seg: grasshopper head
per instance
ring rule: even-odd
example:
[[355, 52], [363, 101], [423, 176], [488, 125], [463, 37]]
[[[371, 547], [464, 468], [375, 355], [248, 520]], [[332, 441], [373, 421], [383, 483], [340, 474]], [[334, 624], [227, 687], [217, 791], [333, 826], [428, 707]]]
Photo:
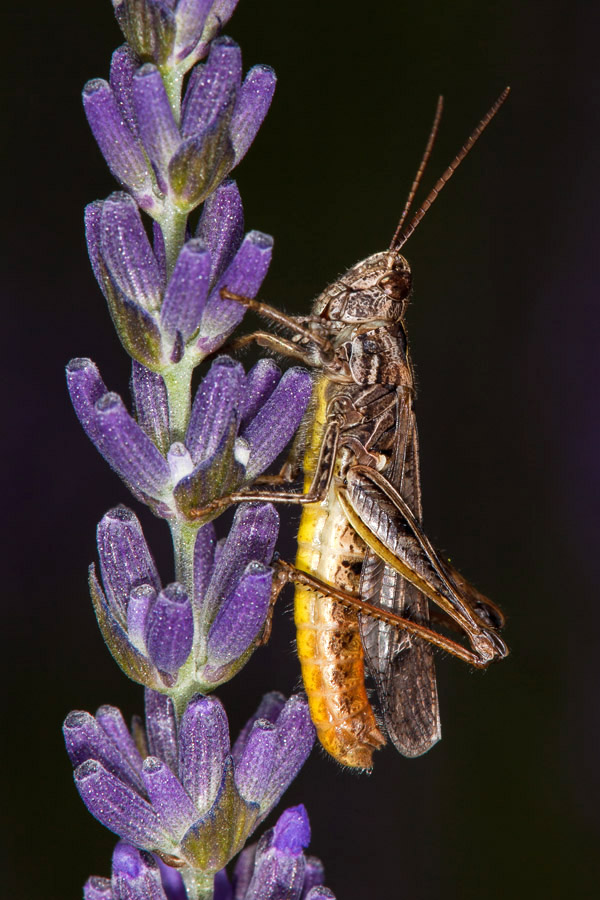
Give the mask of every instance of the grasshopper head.
[[399, 321], [403, 316], [411, 290], [412, 278], [410, 267], [406, 259], [395, 251], [385, 251], [373, 255], [353, 266], [339, 279], [327, 288], [316, 301], [314, 308], [315, 313], [341, 326], [376, 321], [390, 323]]

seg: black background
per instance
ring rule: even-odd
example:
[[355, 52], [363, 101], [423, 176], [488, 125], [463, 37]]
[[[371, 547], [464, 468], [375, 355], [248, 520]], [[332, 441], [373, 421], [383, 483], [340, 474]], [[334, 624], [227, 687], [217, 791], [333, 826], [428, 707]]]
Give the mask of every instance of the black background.
[[[416, 898], [592, 897], [598, 885], [599, 622], [598, 501], [599, 176], [600, 101], [597, 56], [600, 7], [584, 2], [441, 3], [243, 0], [226, 31], [242, 43], [246, 68], [259, 61], [275, 66], [280, 81], [270, 116], [237, 173], [249, 227], [276, 235], [276, 254], [261, 296], [291, 311], [305, 310], [324, 284], [357, 260], [388, 244], [425, 141], [439, 92], [447, 98], [444, 121], [425, 184], [430, 186], [506, 83], [513, 85], [512, 97], [405, 249], [416, 279], [409, 334], [419, 382], [418, 404], [426, 526], [430, 535], [478, 586], [506, 608], [511, 657], [482, 674], [440, 656], [438, 670], [445, 739], [425, 757], [409, 762], [388, 749], [378, 754], [372, 776], [348, 773], [316, 751], [287, 795], [287, 803], [305, 802], [314, 828], [311, 850], [325, 861], [328, 884], [341, 900], [376, 896]], [[115, 189], [80, 110], [79, 92], [86, 78], [107, 75], [110, 53], [122, 41], [107, 1], [44, 3], [37, 0], [4, 11], [3, 132], [4, 252], [5, 465], [4, 661], [2, 805], [7, 811], [1, 893], [26, 898], [76, 898], [88, 874], [108, 874], [113, 837], [87, 814], [75, 792], [59, 729], [68, 710], [115, 703], [129, 715], [141, 708], [141, 690], [123, 677], [101, 642], [86, 591], [86, 567], [95, 555], [93, 528], [106, 509], [129, 498], [82, 433], [67, 401], [61, 366], [73, 355], [94, 357], [111, 389], [126, 393], [128, 366], [87, 261], [81, 222], [84, 204]], [[299, 684], [288, 601], [278, 612], [272, 641], [222, 693], [235, 733], [266, 689], [292, 690]], [[171, 579], [168, 529], [142, 510], [143, 521], [165, 581]], [[290, 525], [280, 549], [292, 553], [293, 531]]]

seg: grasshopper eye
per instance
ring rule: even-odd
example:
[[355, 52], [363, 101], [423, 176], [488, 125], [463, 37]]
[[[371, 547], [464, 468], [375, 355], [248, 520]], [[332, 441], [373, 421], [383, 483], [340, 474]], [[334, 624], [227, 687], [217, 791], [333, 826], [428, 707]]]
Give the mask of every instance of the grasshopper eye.
[[389, 297], [395, 301], [401, 301], [405, 299], [409, 296], [412, 285], [412, 276], [409, 268], [403, 265], [402, 267], [392, 268], [378, 280], [378, 285]]

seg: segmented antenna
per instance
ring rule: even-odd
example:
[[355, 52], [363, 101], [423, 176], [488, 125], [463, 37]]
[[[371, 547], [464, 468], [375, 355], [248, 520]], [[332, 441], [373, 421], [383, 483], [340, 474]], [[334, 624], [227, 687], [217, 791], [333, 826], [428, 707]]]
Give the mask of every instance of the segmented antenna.
[[443, 95], [439, 95], [434, 118], [424, 153], [410, 189], [404, 208], [390, 244], [390, 250], [394, 250], [396, 240], [400, 234], [405, 220], [408, 214], [428, 161], [436, 138], [443, 109]]
[[452, 162], [436, 183], [423, 203], [413, 217], [407, 228], [398, 235], [398, 228], [390, 249], [397, 252], [402, 248], [422, 220], [440, 192], [452, 176], [496, 114], [505, 101], [511, 89], [507, 86], [479, 123]]

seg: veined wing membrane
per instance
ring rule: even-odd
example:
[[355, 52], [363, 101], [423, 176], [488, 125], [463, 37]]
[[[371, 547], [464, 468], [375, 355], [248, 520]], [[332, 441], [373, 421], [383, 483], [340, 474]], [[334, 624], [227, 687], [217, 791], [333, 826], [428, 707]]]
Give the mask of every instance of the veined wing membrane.
[[467, 591], [464, 595], [452, 576], [467, 584], [457, 573], [441, 561], [404, 500], [393, 486], [376, 470], [363, 466], [355, 466], [348, 470], [345, 484], [337, 487], [338, 498], [351, 525], [376, 554], [421, 592], [435, 603], [457, 623], [467, 635], [480, 664], [485, 665], [494, 659], [506, 656], [508, 651], [503, 641], [472, 606], [472, 594]]
[[[368, 617], [360, 616], [360, 628], [368, 668], [375, 682], [387, 732], [398, 751], [407, 757], [416, 757], [428, 751], [442, 737], [433, 651], [430, 645], [414, 636]], [[422, 625], [429, 626], [428, 600], [422, 593], [371, 550], [367, 550], [361, 574], [360, 595], [363, 599]], [[412, 408], [412, 395], [398, 390], [394, 457], [390, 467], [390, 477], [420, 521], [422, 515], [416, 422]]]

